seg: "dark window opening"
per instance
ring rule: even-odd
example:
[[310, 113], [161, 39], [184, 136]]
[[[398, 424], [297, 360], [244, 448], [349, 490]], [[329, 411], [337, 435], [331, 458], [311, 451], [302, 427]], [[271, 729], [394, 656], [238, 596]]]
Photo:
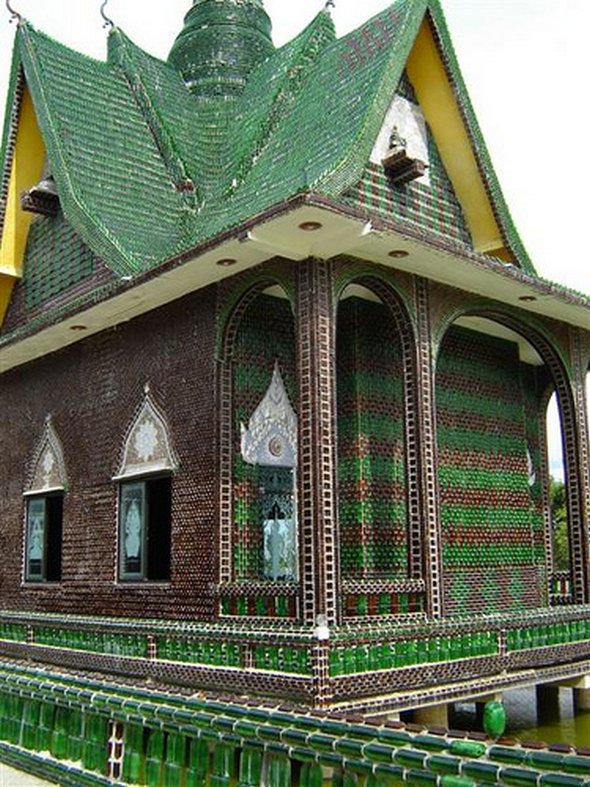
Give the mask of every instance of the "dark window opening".
[[26, 569], [26, 580], [41, 582], [45, 581], [54, 582], [61, 580], [62, 531], [63, 509], [63, 493], [29, 498], [27, 505]]
[[152, 479], [129, 482], [120, 485], [120, 578], [127, 580], [166, 580], [170, 578], [171, 551], [171, 477], [160, 477]]

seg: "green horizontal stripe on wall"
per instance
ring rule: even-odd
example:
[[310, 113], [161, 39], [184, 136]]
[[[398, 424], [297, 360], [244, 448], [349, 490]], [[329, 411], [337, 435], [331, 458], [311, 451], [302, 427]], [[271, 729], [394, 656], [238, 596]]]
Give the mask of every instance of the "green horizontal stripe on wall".
[[[272, 373], [272, 367], [268, 369], [268, 361], [266, 364], [262, 363], [258, 366], [253, 362], [244, 364], [234, 363], [234, 386], [239, 391], [247, 391], [252, 394], [264, 395], [269, 385]], [[281, 372], [287, 391], [293, 404], [294, 398], [295, 387], [291, 382], [288, 375], [281, 366]], [[272, 351], [267, 356], [273, 357]], [[282, 355], [285, 352], [283, 348]]]
[[480, 506], [451, 505], [443, 503], [441, 507], [441, 521], [443, 525], [455, 525], [459, 524], [470, 525], [479, 525], [482, 529], [489, 530], [494, 528], [500, 530], [504, 527], [521, 527], [531, 528], [531, 516], [529, 508], [517, 509], [513, 507], [505, 508], [491, 508]]
[[488, 470], [476, 467], [460, 467], [440, 466], [438, 475], [440, 487], [451, 487], [488, 490], [514, 490], [528, 488], [528, 473], [502, 470]]
[[390, 373], [384, 373], [380, 374], [373, 371], [370, 372], [357, 369], [354, 374], [345, 376], [338, 386], [339, 396], [352, 395], [358, 395], [365, 396], [378, 394], [389, 401], [402, 398], [402, 381], [400, 377]]
[[534, 562], [534, 551], [531, 546], [505, 545], [494, 543], [486, 544], [474, 543], [469, 545], [453, 546], [448, 544], [443, 546], [443, 562], [448, 565], [467, 565], [475, 567], [494, 566], [507, 562], [511, 565], [528, 565]]
[[381, 520], [385, 522], [397, 523], [406, 522], [406, 507], [405, 502], [388, 499], [372, 499], [374, 500], [365, 502], [358, 500], [347, 501], [342, 499], [340, 502], [340, 520], [345, 524], [350, 521], [355, 522], [362, 521], [370, 511], [372, 515], [372, 520]]
[[522, 456], [526, 449], [524, 438], [499, 433], [484, 432], [473, 430], [450, 428], [439, 426], [438, 431], [439, 446], [457, 450], [473, 450], [488, 454], [508, 454]]
[[490, 392], [480, 393], [468, 393], [450, 388], [439, 386], [437, 393], [437, 406], [453, 411], [473, 413], [488, 416], [493, 413], [493, 417], [513, 422], [523, 420], [523, 409], [522, 402], [508, 400], [498, 396], [493, 396]]
[[[477, 369], [477, 378], [474, 378], [474, 372], [473, 359], [470, 353], [465, 355], [442, 353], [438, 356], [437, 373], [445, 376], [461, 375], [471, 382], [471, 389], [476, 385], [489, 384], [493, 387], [514, 389], [514, 382], [513, 367], [511, 363], [504, 366], [500, 363], [478, 364]], [[450, 387], [455, 388], [455, 386], [448, 386], [444, 384], [440, 387]]]
[[403, 459], [386, 456], [367, 456], [339, 457], [339, 478], [341, 483], [353, 482], [362, 478], [368, 480], [385, 480], [404, 484], [405, 476], [405, 471]]

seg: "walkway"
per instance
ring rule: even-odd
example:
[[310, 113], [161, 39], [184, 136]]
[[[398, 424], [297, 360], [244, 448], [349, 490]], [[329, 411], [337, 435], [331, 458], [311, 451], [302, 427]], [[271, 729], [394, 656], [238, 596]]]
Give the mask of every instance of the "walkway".
[[16, 770], [4, 764], [0, 763], [0, 787], [47, 787], [52, 785], [52, 783], [45, 781], [24, 772]]

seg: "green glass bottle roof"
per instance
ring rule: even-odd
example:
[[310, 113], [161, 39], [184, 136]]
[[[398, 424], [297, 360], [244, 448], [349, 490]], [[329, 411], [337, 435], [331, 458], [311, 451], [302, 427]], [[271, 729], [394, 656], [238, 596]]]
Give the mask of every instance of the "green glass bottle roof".
[[[169, 63], [150, 56], [117, 29], [111, 31], [106, 63], [71, 50], [23, 22], [17, 31], [5, 126], [0, 153], [0, 229], [2, 233], [22, 94], [25, 87], [30, 93], [65, 220], [92, 253], [119, 279], [146, 273], [242, 227], [244, 223], [305, 194], [349, 208], [351, 191], [362, 183], [374, 144], [404, 72], [408, 57], [425, 18], [431, 24], [479, 163], [490, 202], [515, 259], [514, 275], [536, 275], [512, 222], [459, 70], [438, 0], [399, 0], [347, 36], [337, 39], [330, 13], [322, 9], [301, 33], [277, 50], [270, 41], [271, 24], [260, 0], [197, 0], [187, 15], [186, 25], [173, 47]], [[415, 224], [427, 239], [436, 238], [425, 212], [416, 211]], [[369, 218], [378, 210], [369, 199], [352, 205]], [[472, 254], [469, 237], [457, 244], [458, 253]], [[65, 272], [63, 288], [54, 285], [65, 303]], [[1, 333], [0, 344], [11, 339], [9, 333]], [[392, 219], [400, 219], [394, 205]]]

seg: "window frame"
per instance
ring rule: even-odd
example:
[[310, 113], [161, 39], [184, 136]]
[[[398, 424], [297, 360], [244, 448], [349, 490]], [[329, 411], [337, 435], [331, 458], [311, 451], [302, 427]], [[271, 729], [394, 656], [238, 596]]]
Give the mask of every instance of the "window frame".
[[[133, 476], [117, 479], [117, 583], [126, 586], [135, 583], [143, 584], [148, 583], [169, 583], [171, 579], [172, 557], [172, 488], [173, 474], [169, 472], [139, 476]], [[150, 529], [155, 528], [156, 524], [150, 517], [150, 495], [154, 493], [149, 488], [154, 482], [158, 483], [167, 482], [168, 498], [166, 503], [167, 515], [166, 531], [167, 553], [165, 561], [165, 571], [153, 571], [154, 566], [150, 564]], [[124, 548], [125, 539], [124, 528], [124, 508], [123, 497], [125, 488], [141, 488], [141, 526], [139, 550], [140, 569], [136, 571], [125, 571], [126, 554]], [[162, 572], [166, 576], [151, 576]]]
[[[25, 494], [25, 527], [24, 550], [24, 582], [33, 585], [57, 584], [62, 581], [63, 535], [63, 514], [65, 493], [63, 489], [57, 489], [39, 492]], [[42, 527], [42, 542], [39, 574], [31, 571], [29, 554], [31, 539], [31, 507], [39, 502], [43, 502]], [[48, 506], [49, 499], [61, 501], [53, 506]], [[55, 554], [59, 554], [59, 560], [55, 559]]]

